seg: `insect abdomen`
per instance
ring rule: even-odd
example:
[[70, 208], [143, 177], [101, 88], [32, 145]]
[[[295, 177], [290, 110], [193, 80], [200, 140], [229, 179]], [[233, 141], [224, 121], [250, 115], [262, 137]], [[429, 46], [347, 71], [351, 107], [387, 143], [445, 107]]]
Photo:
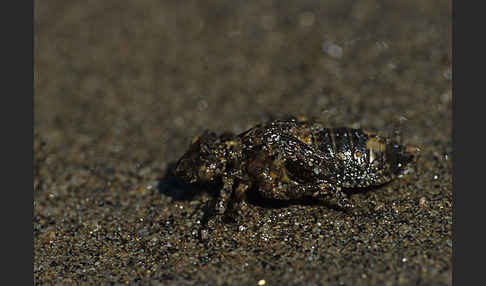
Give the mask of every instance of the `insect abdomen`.
[[[315, 138], [316, 147], [323, 153], [333, 170], [337, 183], [343, 187], [362, 187], [374, 184], [376, 178], [384, 175], [378, 170], [381, 164], [381, 158], [380, 153], [373, 151], [370, 147], [370, 140], [379, 140], [374, 137], [371, 137], [360, 129], [346, 128], [324, 128], [315, 134]], [[380, 140], [375, 144], [383, 144]], [[377, 162], [372, 161], [377, 160]]]

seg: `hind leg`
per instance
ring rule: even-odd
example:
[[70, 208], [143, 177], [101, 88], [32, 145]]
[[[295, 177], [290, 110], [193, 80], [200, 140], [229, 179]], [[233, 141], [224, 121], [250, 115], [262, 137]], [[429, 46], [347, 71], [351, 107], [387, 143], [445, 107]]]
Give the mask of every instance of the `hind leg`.
[[340, 208], [352, 208], [353, 204], [349, 200], [346, 194], [342, 192], [341, 187], [336, 187], [323, 179], [315, 178], [309, 182], [303, 183], [291, 179], [290, 172], [287, 168], [285, 162], [280, 154], [271, 156], [266, 150], [261, 150], [249, 164], [249, 172], [258, 184], [260, 194], [265, 197], [271, 199], [285, 200], [294, 199], [300, 199], [304, 197], [315, 197], [323, 201], [333, 197]]
[[285, 200], [294, 199], [300, 199], [306, 197], [316, 197], [319, 201], [328, 202], [329, 198], [333, 198], [338, 207], [342, 209], [350, 209], [354, 207], [347, 195], [339, 188], [329, 187], [329, 184], [325, 183], [318, 184], [312, 183], [304, 184], [300, 184], [293, 182], [283, 184], [279, 184], [278, 186], [264, 185], [260, 188], [260, 193], [264, 196], [271, 199], [281, 199]]
[[329, 197], [333, 197], [338, 207], [342, 208], [343, 209], [351, 209], [355, 207], [354, 205], [346, 194], [342, 191], [341, 187], [337, 187], [331, 186], [328, 184], [322, 184], [320, 187], [320, 191], [319, 193], [315, 195], [320, 201], [327, 201]]

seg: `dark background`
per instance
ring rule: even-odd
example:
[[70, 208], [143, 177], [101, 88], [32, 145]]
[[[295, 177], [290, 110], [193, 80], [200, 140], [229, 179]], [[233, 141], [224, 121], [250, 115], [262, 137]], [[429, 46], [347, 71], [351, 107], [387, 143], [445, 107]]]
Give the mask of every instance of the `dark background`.
[[[452, 176], [451, 3], [447, 1], [134, 1], [49, 1], [35, 2], [34, 18], [34, 276], [37, 284], [69, 281], [198, 284], [203, 282], [254, 285], [263, 278], [267, 284], [358, 284], [381, 285], [395, 284], [450, 285], [452, 268]], [[181, 188], [165, 179], [168, 168], [186, 149], [192, 138], [205, 130], [241, 132], [261, 121], [290, 114], [316, 117], [332, 126], [364, 127], [387, 135], [401, 130], [405, 143], [420, 146], [423, 151], [416, 168], [404, 177], [378, 189], [360, 192], [352, 195], [359, 207], [350, 215], [317, 204], [297, 204], [281, 206], [251, 205], [258, 214], [241, 225], [223, 225], [205, 245], [193, 235], [206, 194], [189, 197], [180, 196]]]

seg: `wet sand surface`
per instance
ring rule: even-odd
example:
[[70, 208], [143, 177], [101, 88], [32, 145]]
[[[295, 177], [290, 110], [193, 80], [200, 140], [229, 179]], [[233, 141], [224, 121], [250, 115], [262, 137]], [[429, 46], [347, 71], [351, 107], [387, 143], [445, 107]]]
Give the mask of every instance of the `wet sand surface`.
[[[105, 283], [123, 284], [224, 285], [452, 285], [452, 111], [450, 34], [451, 16], [449, 1], [269, 1], [137, 1], [122, 4], [118, 1], [50, 1], [37, 2], [35, 6], [34, 211], [34, 275], [36, 284]], [[420, 161], [401, 178], [379, 188], [352, 192], [351, 198], [357, 206], [350, 214], [311, 201], [292, 204], [253, 201], [250, 205], [253, 214], [241, 222], [218, 225], [204, 243], [198, 239], [197, 231], [209, 193], [202, 189], [189, 189], [179, 185], [167, 174], [171, 167], [186, 150], [193, 137], [206, 129], [239, 133], [262, 121], [286, 115], [302, 115], [318, 118], [332, 127], [345, 126], [366, 128], [388, 135], [401, 130], [404, 142], [422, 148]]]

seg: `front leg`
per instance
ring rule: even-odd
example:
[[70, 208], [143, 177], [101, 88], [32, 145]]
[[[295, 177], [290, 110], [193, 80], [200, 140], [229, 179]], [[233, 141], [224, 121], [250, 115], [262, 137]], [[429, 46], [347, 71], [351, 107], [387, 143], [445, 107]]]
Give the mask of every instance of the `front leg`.
[[201, 227], [199, 231], [200, 239], [204, 241], [208, 238], [210, 232], [223, 226], [228, 219], [232, 219], [239, 222], [241, 218], [246, 216], [249, 210], [246, 198], [248, 197], [246, 193], [251, 187], [251, 183], [248, 181], [241, 181], [237, 183], [236, 187], [234, 187], [235, 179], [228, 177], [223, 177], [223, 187], [220, 192], [219, 197], [208, 202], [206, 206], [206, 211], [203, 217]]
[[216, 209], [218, 216], [222, 216], [226, 213], [231, 196], [233, 192], [234, 179], [230, 176], [224, 175], [222, 179], [223, 185], [222, 190], [221, 188], [220, 192], [216, 205]]
[[247, 197], [247, 193], [251, 188], [251, 182], [249, 181], [243, 181], [239, 182], [235, 190], [235, 201], [233, 202], [232, 209], [233, 214], [238, 218], [240, 218], [246, 216], [248, 211]]
[[[216, 205], [216, 209], [219, 216], [225, 220], [232, 219], [236, 221], [239, 221], [241, 217], [245, 217], [248, 211], [247, 196], [247, 191], [251, 189], [251, 182], [247, 180], [243, 181], [239, 180], [235, 183], [235, 179], [227, 179], [228, 188], [225, 185], [221, 191], [220, 197]], [[231, 189], [229, 186], [231, 183]]]
[[223, 224], [223, 216], [226, 214], [233, 190], [233, 185], [234, 181], [231, 177], [224, 175], [222, 179], [223, 185], [217, 197], [209, 199], [206, 204], [203, 216], [201, 220], [201, 225], [199, 229], [199, 239], [203, 241], [207, 239], [210, 230], [214, 230], [219, 226]]

